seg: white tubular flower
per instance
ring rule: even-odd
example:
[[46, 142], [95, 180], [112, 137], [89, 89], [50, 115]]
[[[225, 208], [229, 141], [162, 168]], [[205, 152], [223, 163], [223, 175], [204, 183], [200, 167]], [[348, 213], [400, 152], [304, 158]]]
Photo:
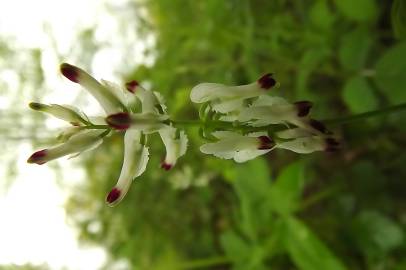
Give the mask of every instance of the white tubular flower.
[[83, 87], [98, 101], [107, 114], [111, 114], [116, 113], [124, 110], [124, 105], [117, 96], [118, 95], [113, 94], [110, 90], [100, 83], [86, 72], [78, 67], [66, 63], [62, 63], [60, 67], [61, 73], [67, 78], [73, 82], [80, 84]]
[[38, 151], [33, 154], [28, 158], [27, 163], [35, 163], [41, 165], [49, 161], [68, 155], [74, 155], [71, 157], [74, 157], [85, 151], [94, 149], [102, 143], [102, 133], [106, 131], [103, 130], [84, 130], [72, 136], [64, 143], [51, 148]]
[[249, 122], [253, 126], [266, 126], [272, 124], [278, 124], [291, 123], [297, 125], [302, 125], [303, 117], [307, 116], [312, 106], [312, 103], [307, 101], [302, 101], [296, 102], [292, 104], [281, 98], [277, 97], [265, 97], [265, 96], [258, 100], [258, 102], [254, 102], [250, 107], [244, 108], [239, 112], [238, 120], [242, 122]]
[[66, 105], [51, 104], [49, 105], [35, 102], [31, 102], [29, 105], [30, 108], [34, 110], [44, 112], [50, 114], [59, 119], [69, 122], [73, 125], [78, 126], [82, 124], [87, 122], [84, 115], [76, 108], [72, 106]]
[[194, 87], [191, 92], [190, 97], [193, 103], [202, 103], [210, 101], [215, 103], [220, 101], [223, 102], [228, 100], [239, 99], [244, 99], [258, 96], [262, 94], [274, 86], [275, 86], [276, 82], [272, 77], [272, 74], [266, 74], [257, 80], [257, 81], [250, 84], [237, 86], [228, 86], [223, 84], [213, 83], [202, 83]]
[[206, 154], [211, 154], [217, 157], [225, 159], [233, 159], [237, 162], [241, 163], [247, 161], [256, 157], [267, 153], [273, 149], [275, 145], [272, 139], [267, 136], [259, 134], [254, 134], [242, 135], [234, 132], [228, 131], [217, 131], [212, 133], [213, 136], [219, 139], [217, 142], [204, 144], [200, 147], [200, 151]]
[[166, 149], [166, 155], [164, 159], [161, 164], [161, 168], [166, 170], [170, 170], [176, 163], [178, 158], [182, 156], [186, 153], [188, 140], [186, 135], [183, 130], [179, 132], [177, 137], [177, 129], [173, 127], [169, 126], [168, 127], [161, 129], [159, 132]]
[[317, 151], [333, 151], [337, 150], [339, 143], [335, 139], [331, 138], [327, 138], [320, 136], [312, 136], [308, 137], [302, 137], [279, 143], [275, 147], [289, 150], [298, 153], [302, 154], [306, 154], [311, 153]]
[[107, 194], [106, 201], [109, 206], [113, 206], [120, 202], [124, 197], [128, 191], [133, 179], [141, 175], [145, 171], [149, 158], [149, 152], [148, 147], [140, 143], [141, 132], [136, 130], [129, 130], [125, 132], [124, 141], [124, 158], [121, 172], [118, 180], [116, 186]]

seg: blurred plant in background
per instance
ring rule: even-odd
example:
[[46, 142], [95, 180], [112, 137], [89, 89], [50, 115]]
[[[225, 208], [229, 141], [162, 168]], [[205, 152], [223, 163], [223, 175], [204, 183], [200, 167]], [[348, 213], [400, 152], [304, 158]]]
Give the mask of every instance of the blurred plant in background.
[[[202, 141], [195, 127], [186, 127], [191, 149], [177, 165], [178, 169], [166, 173], [159, 169], [159, 160], [150, 160], [150, 169], [143, 174], [122, 203], [114, 209], [104, 207], [103, 200], [121, 169], [123, 143], [120, 135], [112, 135], [101, 148], [83, 158], [89, 180], [80, 186], [67, 205], [68, 214], [81, 230], [81, 239], [85, 242], [99, 243], [108, 249], [113, 257], [105, 269], [112, 269], [117, 261], [125, 261], [129, 269], [321, 269], [406, 269], [406, 236], [406, 200], [404, 195], [406, 174], [406, 153], [401, 149], [406, 142], [406, 113], [397, 113], [342, 125], [332, 131], [344, 138], [342, 150], [335, 154], [316, 153], [306, 157], [275, 149], [271, 155], [240, 164], [201, 155], [197, 150]], [[197, 109], [189, 103], [190, 88], [202, 80], [233, 85], [248, 84], [268, 70], [277, 71], [275, 75], [283, 86], [283, 96], [290, 100], [312, 100], [316, 105], [311, 113], [318, 119], [361, 113], [406, 102], [406, 60], [405, 6], [402, 1], [347, 0], [271, 1], [211, 0], [198, 2], [153, 0], [135, 2], [127, 7], [136, 13], [139, 24], [135, 30], [146, 35], [154, 33], [157, 42], [145, 52], [153, 61], [146, 64], [123, 67], [126, 80], [138, 79], [150, 89], [160, 89], [175, 119], [194, 119], [198, 117]], [[162, 145], [151, 140], [151, 155], [162, 152]], [[91, 60], [90, 56], [77, 64], [87, 66]], [[91, 43], [83, 39], [85, 49]]]

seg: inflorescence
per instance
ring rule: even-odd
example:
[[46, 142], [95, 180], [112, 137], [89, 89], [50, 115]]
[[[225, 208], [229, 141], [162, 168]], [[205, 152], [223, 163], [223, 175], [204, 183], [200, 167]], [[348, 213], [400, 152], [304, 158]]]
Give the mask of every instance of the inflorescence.
[[124, 160], [118, 181], [106, 197], [107, 204], [112, 206], [121, 201], [129, 189], [131, 182], [145, 171], [149, 158], [148, 135], [158, 132], [166, 149], [166, 155], [160, 166], [165, 170], [169, 170], [176, 164], [178, 159], [186, 153], [188, 142], [185, 132], [176, 128], [189, 123], [198, 124], [201, 136], [209, 141], [200, 147], [201, 152], [225, 159], [233, 159], [237, 162], [244, 162], [267, 153], [276, 148], [281, 148], [304, 154], [319, 151], [336, 151], [339, 145], [337, 141], [321, 122], [313, 119], [309, 116], [312, 103], [308, 101], [290, 103], [281, 97], [270, 95], [271, 90], [279, 85], [271, 74], [266, 74], [253, 83], [237, 86], [231, 86], [215, 83], [202, 83], [192, 88], [190, 96], [192, 102], [202, 104], [199, 111], [200, 121], [176, 121], [170, 118], [163, 97], [157, 92], [145, 89], [136, 80], [126, 83], [123, 87], [104, 80], [98, 81], [83, 70], [64, 62], [60, 67], [61, 73], [71, 81], [79, 84], [89, 92], [99, 103], [105, 112], [103, 116], [90, 117], [75, 107], [65, 105], [33, 103], [28, 104], [32, 110], [48, 113], [71, 124], [58, 137], [60, 144], [34, 153], [28, 158], [27, 163], [42, 164], [66, 155], [76, 156], [83, 152], [94, 149], [103, 143], [104, 138], [115, 131], [124, 132]]

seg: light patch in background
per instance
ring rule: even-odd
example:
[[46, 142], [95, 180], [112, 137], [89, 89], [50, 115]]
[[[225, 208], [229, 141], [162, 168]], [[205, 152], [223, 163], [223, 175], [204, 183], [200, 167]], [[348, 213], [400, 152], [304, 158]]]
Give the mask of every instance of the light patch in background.
[[[153, 64], [154, 58], [145, 56], [144, 51], [156, 42], [152, 34], [143, 40], [137, 38], [131, 13], [126, 17], [115, 16], [106, 11], [106, 6], [123, 11], [129, 0], [111, 1], [90, 0], [86, 1], [76, 0], [66, 1], [44, 0], [14, 0], [0, 2], [0, 37], [10, 41], [15, 51], [38, 48], [42, 51], [41, 62], [46, 88], [53, 90], [36, 101], [47, 103], [74, 104], [78, 97], [83, 91], [80, 86], [69, 81], [60, 75], [58, 69], [61, 60], [75, 64], [75, 57], [71, 51], [74, 46], [79, 31], [97, 26], [95, 33], [96, 42], [104, 45], [95, 54], [91, 66], [94, 77], [120, 82], [116, 76], [140, 63]], [[7, 155], [18, 155], [18, 170], [15, 181], [7, 191], [0, 191], [0, 264], [21, 264], [30, 263], [36, 265], [46, 263], [53, 269], [98, 269], [107, 261], [107, 252], [101, 247], [81, 247], [77, 241], [76, 231], [66, 223], [64, 204], [69, 195], [68, 190], [63, 190], [56, 184], [58, 180], [70, 187], [75, 181], [86, 181], [82, 168], [74, 167], [72, 162], [64, 158], [60, 161], [53, 161], [63, 166], [62, 179], [56, 179], [56, 173], [47, 164], [42, 166], [27, 164], [26, 159], [34, 150], [29, 143], [20, 143], [13, 153], [5, 153], [1, 156], [7, 159]], [[1, 70], [2, 79], [12, 88], [18, 89], [19, 83], [16, 71]], [[86, 100], [90, 100], [83, 109], [90, 115], [100, 114], [102, 111], [100, 107], [90, 95], [86, 94]], [[0, 109], [4, 115], [10, 107], [11, 92], [0, 97]], [[61, 121], [48, 118], [46, 124], [48, 128], [53, 129], [63, 126]], [[20, 105], [27, 105], [30, 101], [24, 95]], [[0, 175], [5, 175], [6, 169], [2, 164]], [[57, 135], [49, 129], [49, 136]], [[97, 229], [96, 223], [93, 229]]]

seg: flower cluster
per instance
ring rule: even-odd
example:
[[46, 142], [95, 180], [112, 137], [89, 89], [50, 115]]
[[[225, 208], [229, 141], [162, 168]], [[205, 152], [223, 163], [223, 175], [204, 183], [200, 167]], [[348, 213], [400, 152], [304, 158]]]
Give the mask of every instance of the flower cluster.
[[226, 159], [233, 159], [237, 162], [244, 162], [269, 152], [275, 148], [281, 148], [304, 154], [316, 151], [333, 151], [337, 149], [339, 144], [322, 123], [309, 117], [310, 110], [313, 104], [308, 101], [302, 101], [291, 103], [280, 97], [269, 95], [270, 90], [279, 85], [270, 74], [266, 74], [254, 82], [246, 85], [232, 86], [215, 83], [201, 83], [192, 89], [190, 97], [193, 103], [202, 103], [203, 118], [207, 122], [207, 114], [212, 121], [230, 122], [230, 125], [223, 125], [204, 135], [214, 142], [205, 144], [200, 147], [201, 152]]
[[166, 155], [160, 166], [165, 170], [170, 170], [186, 152], [188, 140], [184, 131], [177, 129], [174, 125], [191, 123], [200, 125], [200, 134], [211, 142], [205, 144], [200, 147], [201, 152], [226, 159], [233, 159], [237, 162], [244, 162], [277, 148], [285, 149], [304, 154], [316, 151], [332, 151], [337, 149], [339, 144], [322, 123], [309, 117], [312, 102], [306, 101], [291, 103], [280, 97], [269, 95], [270, 90], [279, 85], [269, 73], [250, 84], [237, 86], [231, 86], [215, 83], [202, 83], [193, 88], [190, 95], [192, 102], [202, 104], [199, 113], [201, 121], [174, 121], [169, 115], [162, 96], [158, 93], [145, 89], [136, 81], [128, 82], [122, 87], [104, 80], [99, 81], [78, 67], [65, 63], [60, 66], [61, 73], [72, 82], [80, 84], [84, 88], [96, 99], [106, 113], [102, 116], [90, 117], [73, 106], [53, 104], [30, 103], [31, 109], [50, 114], [71, 124], [58, 136], [59, 144], [50, 148], [34, 152], [26, 162], [40, 164], [68, 155], [74, 157], [85, 151], [97, 148], [112, 131], [124, 132], [124, 158], [120, 175], [116, 184], [106, 196], [106, 202], [111, 206], [121, 201], [127, 192], [133, 180], [145, 171], [149, 158], [148, 135], [158, 132], [166, 149]]
[[50, 114], [71, 124], [71, 126], [65, 129], [58, 137], [60, 144], [53, 147], [35, 152], [28, 158], [27, 163], [42, 164], [66, 155], [76, 156], [83, 152], [96, 148], [103, 142], [103, 138], [111, 133], [112, 129], [125, 132], [124, 137], [124, 159], [121, 172], [117, 183], [106, 197], [106, 202], [112, 206], [121, 201], [129, 189], [131, 182], [145, 171], [149, 158], [149, 149], [147, 145], [148, 134], [159, 132], [166, 149], [166, 155], [161, 165], [162, 169], [169, 170], [176, 164], [178, 158], [185, 154], [188, 140], [184, 132], [178, 130], [168, 121], [169, 117], [166, 111], [163, 98], [158, 93], [144, 89], [137, 81], [127, 82], [124, 88], [102, 79], [101, 83], [81, 69], [72, 65], [65, 63], [60, 66], [61, 73], [71, 81], [79, 84], [89, 92], [99, 103], [105, 112], [106, 116], [89, 117], [78, 109], [72, 106], [52, 104], [48, 105], [34, 102], [29, 105], [32, 109]]

